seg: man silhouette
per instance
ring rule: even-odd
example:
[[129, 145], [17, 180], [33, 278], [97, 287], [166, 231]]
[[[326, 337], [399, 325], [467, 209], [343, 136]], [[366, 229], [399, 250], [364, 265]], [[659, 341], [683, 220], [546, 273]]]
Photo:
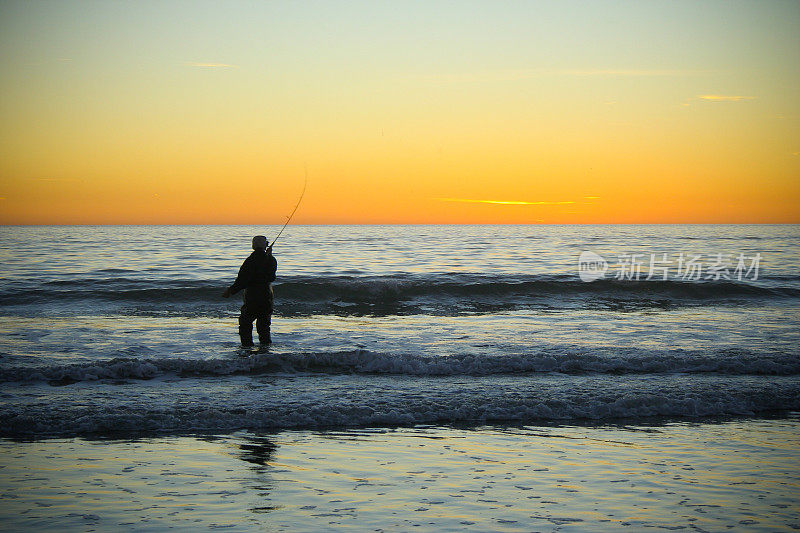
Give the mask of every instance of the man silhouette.
[[276, 279], [277, 261], [272, 255], [272, 249], [265, 236], [257, 235], [252, 240], [253, 251], [245, 260], [240, 268], [235, 282], [221, 294], [227, 298], [241, 290], [245, 289], [243, 303], [239, 320], [239, 333], [243, 347], [253, 347], [252, 328], [255, 320], [260, 344], [271, 344], [270, 328], [273, 305], [273, 293], [271, 283]]

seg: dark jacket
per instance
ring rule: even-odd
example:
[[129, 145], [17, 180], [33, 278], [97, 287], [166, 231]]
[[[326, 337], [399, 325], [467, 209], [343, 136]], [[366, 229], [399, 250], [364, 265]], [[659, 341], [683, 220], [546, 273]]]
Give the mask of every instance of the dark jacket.
[[267, 254], [264, 250], [255, 250], [245, 260], [240, 269], [236, 279], [229, 289], [232, 295], [245, 288], [245, 304], [258, 304], [272, 301], [272, 293], [270, 289], [270, 283], [276, 279], [277, 262], [271, 253]]

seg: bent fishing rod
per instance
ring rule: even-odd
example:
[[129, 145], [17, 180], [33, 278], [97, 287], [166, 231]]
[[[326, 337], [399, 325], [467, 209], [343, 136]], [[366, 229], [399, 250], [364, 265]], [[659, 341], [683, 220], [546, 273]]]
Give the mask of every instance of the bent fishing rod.
[[287, 220], [276, 237], [273, 240], [269, 247], [271, 249], [275, 243], [282, 234], [285, 229], [286, 228], [296, 212], [304, 196], [306, 189], [307, 185], [308, 173], [306, 169], [303, 189], [301, 193], [300, 197], [291, 214], [287, 218]]

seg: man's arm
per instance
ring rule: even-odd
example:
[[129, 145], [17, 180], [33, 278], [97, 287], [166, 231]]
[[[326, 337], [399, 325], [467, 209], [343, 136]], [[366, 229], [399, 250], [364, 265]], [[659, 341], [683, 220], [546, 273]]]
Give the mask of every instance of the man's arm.
[[249, 256], [244, 262], [240, 268], [236, 279], [234, 283], [224, 291], [222, 296], [226, 298], [236, 293], [246, 287], [249, 283], [250, 279], [252, 276], [252, 263]]
[[270, 253], [269, 257], [269, 261], [268, 282], [270, 283], [274, 282], [276, 278], [277, 264], [277, 260]]

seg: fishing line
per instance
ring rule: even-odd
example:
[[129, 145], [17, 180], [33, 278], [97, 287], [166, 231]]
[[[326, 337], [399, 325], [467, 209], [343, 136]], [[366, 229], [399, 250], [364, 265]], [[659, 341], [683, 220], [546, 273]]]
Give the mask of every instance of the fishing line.
[[272, 248], [287, 226], [293, 217], [299, 206], [304, 196], [306, 189], [307, 185], [308, 173], [306, 167], [305, 172], [304, 186], [299, 199], [293, 210], [289, 216], [288, 216], [287, 220], [276, 237], [275, 237], [269, 247]]

